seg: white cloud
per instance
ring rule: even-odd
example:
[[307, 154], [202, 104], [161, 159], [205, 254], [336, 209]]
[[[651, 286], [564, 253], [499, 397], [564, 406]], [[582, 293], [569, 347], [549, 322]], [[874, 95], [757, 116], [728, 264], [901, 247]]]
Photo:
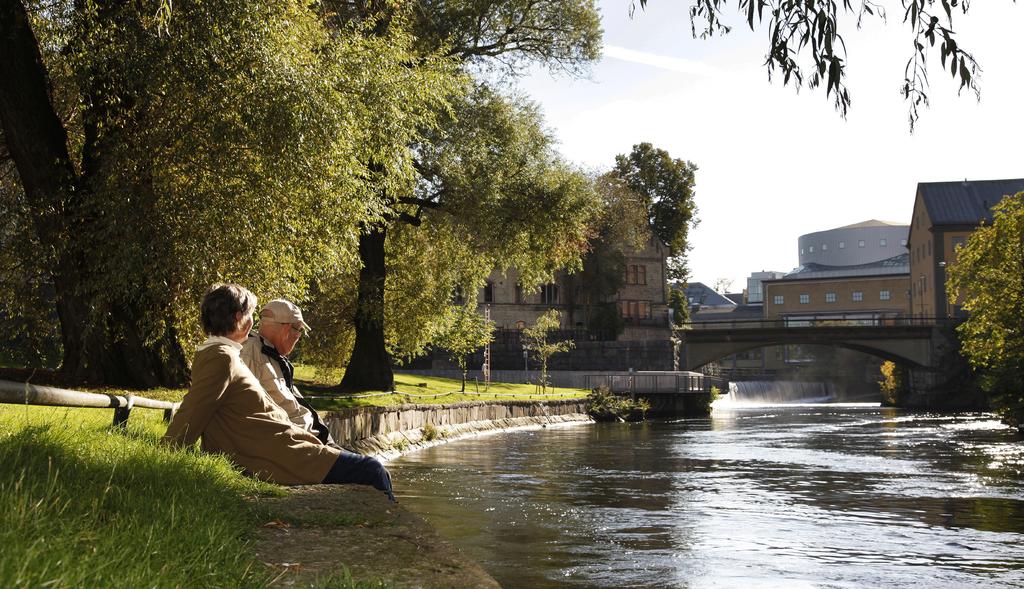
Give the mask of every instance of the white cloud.
[[640, 64], [679, 73], [702, 76], [718, 76], [721, 72], [717, 69], [702, 63], [686, 59], [633, 50], [612, 45], [604, 45], [603, 56], [632, 63]]

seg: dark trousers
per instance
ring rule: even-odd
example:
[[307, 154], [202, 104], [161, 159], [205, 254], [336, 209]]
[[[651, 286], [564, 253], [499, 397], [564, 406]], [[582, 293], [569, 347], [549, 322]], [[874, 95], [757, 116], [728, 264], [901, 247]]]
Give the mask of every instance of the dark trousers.
[[386, 493], [390, 501], [394, 502], [395, 498], [393, 492], [390, 474], [380, 461], [375, 458], [353, 453], [343, 450], [323, 481], [324, 484], [359, 484], [371, 486]]

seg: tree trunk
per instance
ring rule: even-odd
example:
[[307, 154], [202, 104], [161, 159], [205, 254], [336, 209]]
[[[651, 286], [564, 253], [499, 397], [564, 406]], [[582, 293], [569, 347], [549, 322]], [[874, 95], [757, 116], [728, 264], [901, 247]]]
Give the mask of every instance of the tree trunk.
[[390, 391], [394, 389], [394, 378], [391, 359], [386, 350], [384, 332], [384, 292], [386, 276], [385, 253], [386, 228], [382, 225], [376, 225], [361, 233], [359, 243], [359, 254], [362, 265], [360, 272], [355, 321], [355, 342], [353, 351], [340, 386], [343, 391]]
[[[24, 6], [19, 0], [0, 0], [0, 78], [0, 120], [4, 141], [17, 169], [30, 211], [34, 230], [44, 249], [40, 252], [53, 280], [63, 351], [62, 372], [73, 381], [145, 387], [159, 386], [181, 386], [187, 382], [187, 364], [173, 328], [169, 328], [154, 342], [141, 339], [134, 319], [140, 312], [153, 313], [165, 312], [160, 306], [127, 308], [118, 305], [108, 315], [106, 305], [96, 305], [88, 290], [90, 254], [86, 248], [98, 245], [89, 241], [89, 230], [81, 213], [82, 205], [89, 195], [89, 181], [76, 173], [69, 154], [67, 132], [52, 105], [47, 72]], [[99, 165], [92, 150], [87, 147], [82, 160], [91, 170]], [[126, 300], [139, 301], [140, 297], [126, 296]]]

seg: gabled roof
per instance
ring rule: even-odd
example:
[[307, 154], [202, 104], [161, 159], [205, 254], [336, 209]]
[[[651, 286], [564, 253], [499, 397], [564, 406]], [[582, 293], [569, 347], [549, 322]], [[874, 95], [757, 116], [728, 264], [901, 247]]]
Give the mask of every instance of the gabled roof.
[[918, 184], [918, 195], [922, 200], [933, 225], [975, 225], [983, 221], [992, 221], [991, 207], [996, 204], [1005, 196], [1024, 191], [1024, 178], [1017, 179], [940, 182], [923, 182]]
[[698, 305], [705, 307], [735, 307], [736, 303], [715, 291], [711, 288], [700, 282], [692, 282], [687, 284], [684, 293], [688, 301], [691, 306]]

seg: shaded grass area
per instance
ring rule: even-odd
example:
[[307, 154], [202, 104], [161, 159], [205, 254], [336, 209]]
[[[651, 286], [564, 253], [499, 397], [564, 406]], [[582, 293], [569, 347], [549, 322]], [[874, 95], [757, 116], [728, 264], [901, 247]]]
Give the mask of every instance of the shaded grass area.
[[[272, 571], [255, 559], [249, 542], [254, 530], [269, 519], [252, 499], [283, 494], [283, 488], [245, 477], [225, 457], [203, 454], [194, 450], [174, 451], [157, 443], [165, 428], [158, 411], [134, 410], [127, 431], [111, 430], [109, 410], [49, 408], [0, 405], [0, 568], [0, 587], [103, 587], [108, 588], [165, 587], [265, 587], [273, 580]], [[354, 581], [342, 575], [318, 581], [317, 587], [371, 587], [377, 584]]]

